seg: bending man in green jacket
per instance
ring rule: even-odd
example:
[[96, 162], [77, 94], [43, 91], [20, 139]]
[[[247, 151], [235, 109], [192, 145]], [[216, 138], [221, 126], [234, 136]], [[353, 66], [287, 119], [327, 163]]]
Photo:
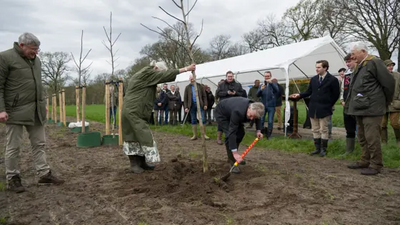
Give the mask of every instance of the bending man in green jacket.
[[150, 170], [154, 169], [154, 166], [145, 162], [159, 162], [160, 158], [158, 150], [150, 129], [147, 123], [153, 110], [157, 84], [170, 82], [174, 81], [179, 73], [195, 70], [195, 64], [179, 69], [168, 69], [164, 62], [152, 62], [149, 66], [145, 67], [132, 76], [129, 80], [125, 96], [121, 114], [122, 124], [122, 133], [124, 142], [123, 147], [123, 151], [129, 158], [131, 166], [131, 171], [135, 173], [141, 173], [145, 170]]
[[44, 125], [46, 121], [46, 108], [45, 97], [43, 93], [41, 74], [41, 60], [36, 56], [39, 50], [40, 42], [37, 37], [30, 33], [24, 33], [19, 37], [19, 41], [14, 43], [13, 48], [0, 53], [0, 122], [6, 122], [6, 135], [7, 141], [5, 155], [6, 175], [7, 179], [8, 189], [17, 193], [26, 191], [21, 182], [19, 167], [19, 155], [23, 134], [23, 129], [24, 125], [29, 134], [35, 166], [39, 179], [39, 184], [49, 183], [60, 184], [65, 181], [58, 179], [51, 174], [50, 168], [46, 161], [45, 144], [45, 130]]

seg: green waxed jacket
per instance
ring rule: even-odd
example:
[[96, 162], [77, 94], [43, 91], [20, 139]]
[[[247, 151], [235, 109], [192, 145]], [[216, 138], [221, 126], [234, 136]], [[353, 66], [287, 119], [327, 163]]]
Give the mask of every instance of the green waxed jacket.
[[154, 107], [154, 101], [156, 97], [156, 88], [157, 84], [174, 81], [179, 73], [179, 69], [172, 69], [164, 71], [156, 71], [152, 66], [147, 66], [140, 70], [129, 79], [128, 86], [126, 90], [121, 114], [123, 139], [127, 142], [134, 141], [146, 146], [153, 146], [153, 141], [151, 135], [147, 132], [148, 126], [140, 126], [144, 121], [146, 122], [150, 119], [152, 111]]
[[349, 90], [349, 94], [345, 103], [344, 112], [349, 115], [360, 116], [381, 116], [385, 114], [388, 106], [392, 100], [395, 89], [395, 80], [389, 72], [381, 59], [371, 55], [362, 62], [362, 64], [357, 66], [353, 74]]
[[43, 91], [41, 76], [41, 60], [37, 57], [32, 60], [25, 57], [18, 43], [14, 42], [14, 47], [0, 53], [0, 112], [7, 112], [8, 118], [6, 124], [25, 125], [35, 125], [35, 120], [39, 119], [39, 122], [43, 125], [46, 121], [46, 105], [45, 98]]

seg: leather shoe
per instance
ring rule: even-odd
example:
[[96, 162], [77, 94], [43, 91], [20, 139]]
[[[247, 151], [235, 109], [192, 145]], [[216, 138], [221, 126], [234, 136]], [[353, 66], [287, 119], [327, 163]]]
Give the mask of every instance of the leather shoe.
[[364, 175], [375, 175], [379, 173], [380, 173], [380, 171], [376, 169], [372, 168], [364, 168], [361, 170], [361, 174]]

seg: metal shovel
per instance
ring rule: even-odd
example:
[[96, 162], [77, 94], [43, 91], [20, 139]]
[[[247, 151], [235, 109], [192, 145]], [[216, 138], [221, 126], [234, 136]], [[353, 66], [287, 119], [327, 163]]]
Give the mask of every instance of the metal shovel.
[[[236, 161], [228, 173], [220, 178], [220, 180], [225, 181], [229, 178], [234, 168], [234, 167], [238, 166], [239, 163]], [[242, 160], [245, 156], [255, 144], [259, 139], [257, 137], [248, 147], [242, 154], [242, 156], [241, 154]]]

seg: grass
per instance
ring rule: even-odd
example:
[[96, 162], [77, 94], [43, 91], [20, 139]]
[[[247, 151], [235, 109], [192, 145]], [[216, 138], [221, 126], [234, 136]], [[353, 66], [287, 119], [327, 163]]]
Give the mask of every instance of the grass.
[[[274, 137], [269, 140], [262, 138], [255, 146], [263, 151], [267, 149], [278, 149], [285, 152], [294, 153], [308, 153], [314, 150], [314, 145], [312, 140], [306, 139], [298, 139], [296, 140], [287, 138], [283, 136]], [[383, 162], [385, 167], [394, 168], [400, 168], [400, 152], [396, 144], [393, 131], [390, 128], [389, 135], [389, 143], [386, 145], [382, 145]], [[327, 157], [339, 159], [344, 159], [352, 161], [358, 160], [361, 153], [360, 145], [357, 143], [354, 153], [344, 157], [340, 156], [344, 153], [346, 144], [344, 139], [346, 138], [334, 140], [329, 142], [328, 147], [328, 153]], [[153, 130], [188, 136], [188, 140], [192, 135], [191, 126], [186, 124], [182, 126], [150, 126]], [[217, 129], [216, 125], [206, 126], [206, 130], [207, 136], [214, 140], [216, 139]], [[255, 139], [254, 133], [247, 132], [242, 142], [245, 145], [250, 145]], [[240, 150], [244, 151], [243, 146]]]
[[[301, 139], [299, 140], [293, 140], [282, 136], [280, 137], [275, 137], [269, 140], [262, 139], [255, 145], [264, 149], [278, 149], [286, 152], [295, 153], [308, 153], [312, 151], [314, 147], [312, 140]], [[383, 162], [385, 167], [394, 168], [400, 168], [400, 152], [395, 142], [394, 134], [392, 129], [388, 129], [389, 141], [388, 145], [382, 145]], [[95, 121], [105, 123], [105, 109], [104, 105], [86, 105], [86, 120], [91, 121]], [[342, 159], [340, 155], [344, 153], [346, 144], [345, 143], [345, 138], [341, 139], [335, 140], [329, 142], [328, 147], [328, 157]], [[190, 125], [178, 126], [161, 126], [159, 127], [151, 126], [151, 129], [166, 132], [183, 135], [191, 137], [192, 133]], [[334, 113], [332, 119], [333, 127], [343, 127], [343, 107], [338, 104], [335, 107]], [[299, 126], [304, 123], [306, 116], [305, 104], [300, 101], [298, 105]], [[355, 161], [359, 159], [361, 152], [358, 142], [354, 153], [343, 158], [343, 159]], [[215, 140], [216, 138], [217, 130], [216, 126], [207, 126], [206, 131], [208, 136]], [[76, 117], [76, 108], [73, 104], [66, 106], [66, 115], [72, 117]], [[251, 144], [254, 139], [254, 134], [247, 132], [242, 143], [247, 145]]]
[[[87, 105], [85, 108], [85, 116], [86, 120], [90, 120], [105, 123], [105, 105], [103, 104], [95, 104], [93, 105]], [[334, 127], [344, 127], [343, 120], [343, 107], [340, 105], [335, 105], [335, 110], [332, 118], [332, 122]], [[305, 122], [306, 118], [306, 110], [305, 105], [304, 103], [300, 101], [297, 105], [298, 111], [298, 120], [299, 124], [303, 124]], [[74, 105], [67, 105], [66, 108], [66, 116], [75, 117], [76, 117], [76, 106]], [[58, 116], [59, 114], [59, 108], [58, 106], [57, 110]], [[50, 116], [51, 114], [51, 106], [49, 110]], [[282, 119], [284, 114], [282, 107]], [[117, 111], [117, 122], [118, 120], [118, 109]], [[277, 122], [276, 115], [275, 117], [275, 122]], [[80, 118], [81, 120], [81, 115]]]

